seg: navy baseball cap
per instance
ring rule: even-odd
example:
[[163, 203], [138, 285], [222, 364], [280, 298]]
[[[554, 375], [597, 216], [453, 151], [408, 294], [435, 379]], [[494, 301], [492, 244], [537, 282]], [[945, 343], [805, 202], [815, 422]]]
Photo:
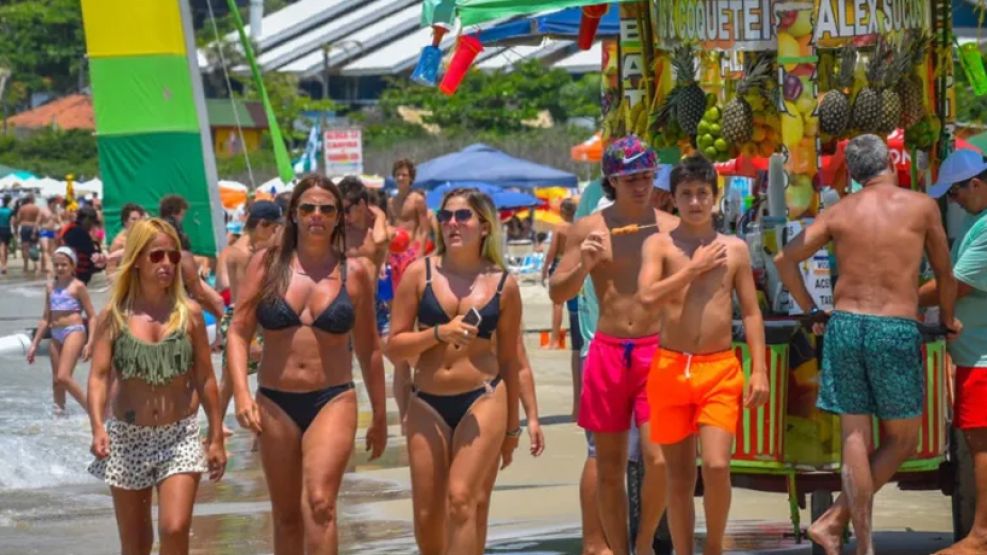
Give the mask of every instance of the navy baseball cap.
[[252, 203], [249, 210], [248, 219], [252, 221], [266, 220], [275, 221], [280, 221], [282, 217], [282, 211], [280, 206], [273, 201], [260, 200]]
[[987, 171], [987, 162], [981, 153], [967, 149], [953, 151], [939, 167], [938, 181], [928, 189], [928, 194], [933, 198], [938, 199], [947, 193], [952, 186], [978, 176]]

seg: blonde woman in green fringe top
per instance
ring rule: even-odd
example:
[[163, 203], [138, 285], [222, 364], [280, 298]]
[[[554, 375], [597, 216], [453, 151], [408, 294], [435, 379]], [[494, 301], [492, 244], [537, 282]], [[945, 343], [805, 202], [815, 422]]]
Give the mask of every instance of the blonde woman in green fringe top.
[[[89, 467], [90, 472], [106, 482], [111, 488], [123, 554], [149, 554], [154, 543], [151, 510], [153, 489], [158, 489], [158, 525], [161, 553], [188, 553], [192, 509], [201, 473], [207, 472], [214, 481], [224, 473], [226, 459], [218, 395], [201, 308], [186, 296], [179, 269], [181, 257], [180, 242], [172, 227], [158, 218], [136, 222], [128, 233], [123, 257], [108, 307], [99, 315], [93, 349], [93, 361], [89, 379], [88, 402], [93, 437], [91, 450], [96, 459]], [[205, 448], [200, 440], [197, 418], [199, 398], [203, 402], [209, 422], [208, 441]], [[111, 370], [117, 377], [111, 417], [104, 425]]]

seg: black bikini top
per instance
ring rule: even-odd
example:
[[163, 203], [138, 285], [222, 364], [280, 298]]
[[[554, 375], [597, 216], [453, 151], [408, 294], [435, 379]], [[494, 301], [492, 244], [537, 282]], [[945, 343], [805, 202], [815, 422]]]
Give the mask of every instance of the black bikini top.
[[[355, 310], [346, 287], [347, 279], [346, 264], [343, 260], [340, 272], [341, 278], [341, 286], [336, 298], [308, 325], [312, 327], [331, 334], [345, 334], [353, 329], [355, 320]], [[281, 330], [304, 325], [298, 314], [288, 303], [284, 297], [278, 297], [274, 299], [267, 299], [260, 302], [257, 307], [256, 314], [258, 324], [266, 330]]]
[[[426, 285], [419, 305], [417, 318], [419, 325], [427, 327], [448, 323], [451, 319], [440, 304], [434, 293], [431, 282], [432, 275], [430, 258], [426, 258]], [[490, 339], [496, 330], [499, 318], [500, 302], [500, 296], [507, 278], [508, 274], [504, 272], [494, 295], [486, 305], [479, 310], [482, 320], [478, 328], [477, 337], [485, 339]]]

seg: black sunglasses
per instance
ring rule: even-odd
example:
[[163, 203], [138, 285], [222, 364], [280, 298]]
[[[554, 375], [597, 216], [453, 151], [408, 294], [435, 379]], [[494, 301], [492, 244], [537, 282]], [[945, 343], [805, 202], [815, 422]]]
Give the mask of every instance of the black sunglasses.
[[972, 179], [960, 183], [954, 184], [947, 192], [947, 197], [952, 198], [956, 198], [959, 194], [960, 189], [968, 187], [972, 181]]
[[323, 216], [334, 216], [338, 211], [338, 207], [333, 204], [321, 204], [306, 203], [298, 205], [299, 212], [304, 216], [311, 216], [317, 209]]
[[166, 256], [171, 264], [176, 265], [181, 261], [181, 253], [176, 250], [153, 250], [149, 252], [148, 257], [151, 263], [157, 264], [162, 262]]
[[445, 224], [449, 222], [454, 218], [457, 223], [464, 223], [470, 221], [473, 216], [473, 211], [465, 208], [452, 211], [444, 209], [440, 210], [436, 213], [436, 219], [441, 224]]

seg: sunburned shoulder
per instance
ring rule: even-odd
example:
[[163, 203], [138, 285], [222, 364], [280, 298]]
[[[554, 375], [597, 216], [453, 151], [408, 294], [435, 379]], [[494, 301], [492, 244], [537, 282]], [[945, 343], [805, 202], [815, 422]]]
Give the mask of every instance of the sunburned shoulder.
[[[417, 281], [417, 278], [425, 273], [426, 260], [432, 257], [424, 257], [416, 260], [409, 265], [404, 272], [402, 277], [402, 281], [410, 276]], [[430, 262], [435, 266], [434, 265], [434, 261]]]
[[660, 210], [656, 210], [656, 222], [660, 230], [670, 231], [678, 227], [681, 221], [679, 217]]
[[586, 236], [591, 232], [606, 226], [601, 212], [597, 212], [581, 218], [573, 223], [569, 230], [571, 236]]
[[189, 299], [187, 302], [189, 315], [194, 323], [203, 317], [204, 312], [200, 304], [193, 300]]
[[721, 242], [730, 249], [734, 249], [741, 248], [745, 251], [747, 250], [747, 243], [743, 240], [738, 237], [730, 235], [721, 234], [717, 234], [717, 241]]

